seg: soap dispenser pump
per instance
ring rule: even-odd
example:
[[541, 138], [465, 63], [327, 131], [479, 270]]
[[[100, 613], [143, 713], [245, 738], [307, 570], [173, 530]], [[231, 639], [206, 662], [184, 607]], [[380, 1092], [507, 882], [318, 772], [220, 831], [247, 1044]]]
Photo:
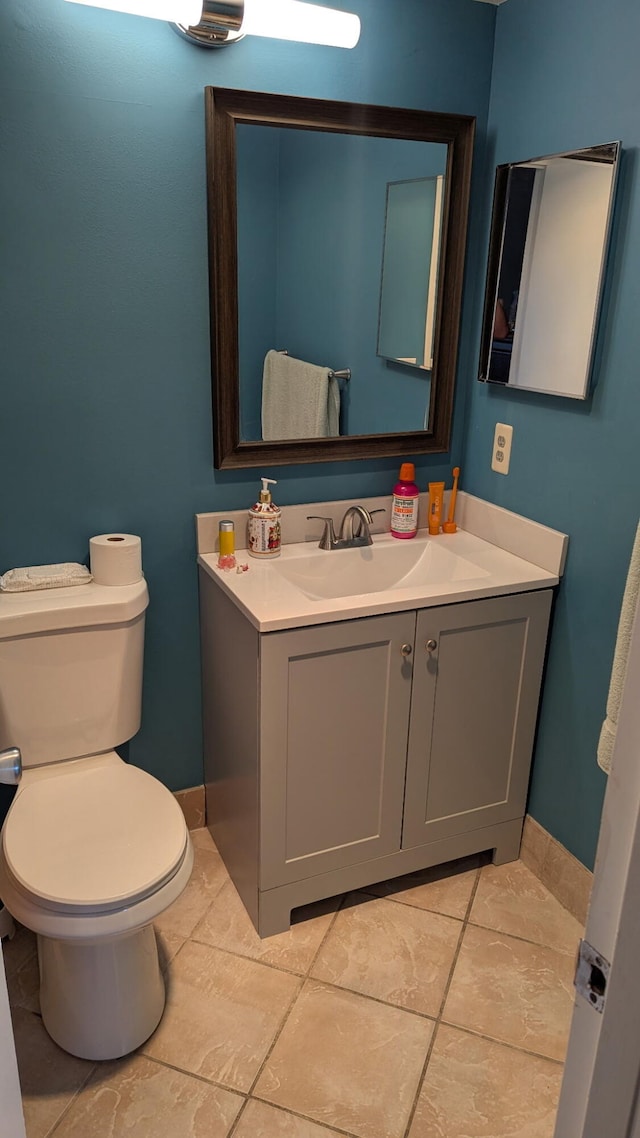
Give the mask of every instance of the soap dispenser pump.
[[258, 500], [249, 511], [247, 533], [247, 546], [249, 554], [255, 557], [266, 558], [279, 556], [281, 550], [281, 527], [280, 523], [281, 511], [272, 501], [269, 485], [275, 484], [277, 480], [261, 477], [262, 487]]

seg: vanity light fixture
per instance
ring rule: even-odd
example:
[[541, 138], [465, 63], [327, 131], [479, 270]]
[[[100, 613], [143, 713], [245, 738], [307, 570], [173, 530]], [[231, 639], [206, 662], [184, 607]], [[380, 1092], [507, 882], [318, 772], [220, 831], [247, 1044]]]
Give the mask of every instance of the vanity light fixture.
[[300, 0], [71, 0], [90, 6], [169, 21], [183, 37], [202, 46], [215, 47], [232, 43], [249, 34], [258, 36], [348, 48], [356, 47], [360, 34], [360, 20], [357, 15]]

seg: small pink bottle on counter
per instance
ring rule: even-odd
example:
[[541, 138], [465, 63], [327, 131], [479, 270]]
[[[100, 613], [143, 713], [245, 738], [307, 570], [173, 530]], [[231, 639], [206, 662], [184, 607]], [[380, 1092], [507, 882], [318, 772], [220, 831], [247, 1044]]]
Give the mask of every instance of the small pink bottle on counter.
[[409, 539], [416, 536], [418, 524], [419, 489], [415, 481], [415, 465], [408, 462], [401, 465], [398, 482], [394, 485], [393, 494], [390, 531], [392, 536], [401, 539]]

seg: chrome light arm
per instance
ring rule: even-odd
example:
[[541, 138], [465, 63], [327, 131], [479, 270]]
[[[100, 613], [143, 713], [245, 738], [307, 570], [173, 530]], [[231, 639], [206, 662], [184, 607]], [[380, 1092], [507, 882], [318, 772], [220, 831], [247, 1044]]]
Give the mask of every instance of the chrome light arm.
[[186, 39], [203, 47], [217, 47], [236, 42], [245, 37], [242, 28], [244, 17], [244, 0], [203, 0], [201, 16], [197, 24], [189, 25], [182, 23], [172, 23], [173, 29]]

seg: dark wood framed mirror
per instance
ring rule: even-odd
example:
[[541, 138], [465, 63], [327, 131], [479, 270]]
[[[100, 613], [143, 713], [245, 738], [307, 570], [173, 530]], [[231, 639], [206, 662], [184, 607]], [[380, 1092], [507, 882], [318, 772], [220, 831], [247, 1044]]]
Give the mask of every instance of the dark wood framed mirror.
[[[444, 452], [449, 445], [456, 368], [475, 119], [465, 116], [208, 87], [205, 91], [206, 109], [214, 465], [219, 469]], [[377, 354], [387, 186], [398, 181], [439, 177], [442, 181], [438, 226], [437, 268], [424, 276], [436, 281], [429, 333], [433, 343], [433, 368], [416, 367], [416, 348], [401, 339], [399, 356], [388, 361]], [[277, 371], [306, 367], [304, 382], [318, 372], [340, 409], [312, 432], [288, 424], [298, 400], [281, 399], [268, 431], [264, 423], [274, 410], [263, 384], [267, 352]]]

